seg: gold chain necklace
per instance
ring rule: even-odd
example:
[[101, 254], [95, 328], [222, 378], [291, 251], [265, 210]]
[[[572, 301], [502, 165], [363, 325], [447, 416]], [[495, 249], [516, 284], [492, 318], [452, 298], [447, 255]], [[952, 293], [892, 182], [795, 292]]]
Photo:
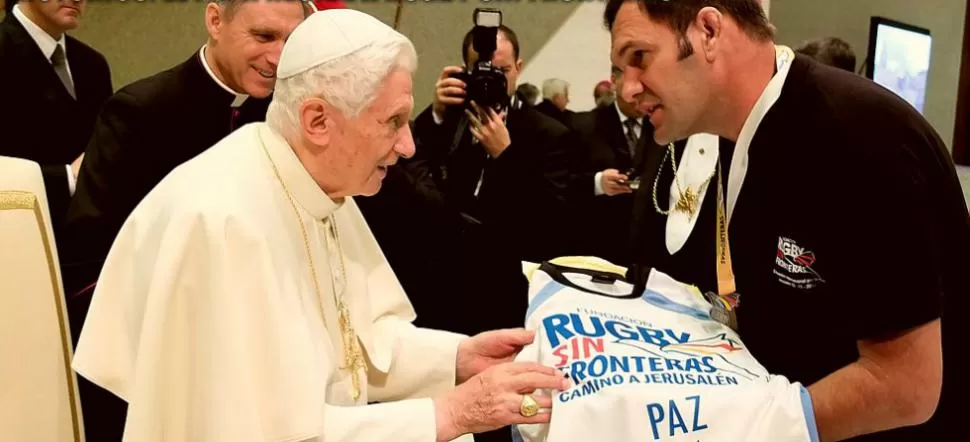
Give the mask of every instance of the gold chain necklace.
[[657, 187], [661, 173], [668, 157], [671, 159], [671, 166], [674, 176], [673, 178], [679, 194], [678, 198], [674, 206], [674, 210], [687, 213], [689, 219], [692, 219], [696, 212], [700, 203], [698, 192], [711, 182], [716, 172], [712, 173], [698, 188], [697, 193], [688, 185], [686, 191], [681, 187], [678, 175], [678, 164], [677, 166], [674, 144], [669, 143], [664, 158], [661, 163], [655, 178], [652, 191], [653, 204], [657, 213], [665, 216], [669, 215], [670, 211], [661, 209], [658, 202], [657, 193]]
[[[338, 297], [338, 289], [335, 279], [331, 278], [334, 302], [338, 310], [338, 320], [344, 354], [342, 369], [350, 369], [353, 387], [352, 396], [355, 401], [361, 396], [361, 388], [360, 369], [366, 371], [366, 365], [357, 335], [351, 323], [349, 310], [343, 301], [343, 291]], [[263, 149], [273, 169], [275, 176], [281, 185], [298, 220], [303, 238], [305, 251], [318, 299], [323, 300], [309, 242], [307, 232], [303, 224], [302, 219], [292, 196], [264, 144]], [[329, 233], [333, 238], [339, 258], [341, 275], [345, 289], [348, 282], [344, 258], [335, 221], [329, 217], [322, 220]], [[330, 241], [329, 236], [324, 235], [329, 246]], [[325, 328], [327, 325], [325, 316], [323, 316]]]

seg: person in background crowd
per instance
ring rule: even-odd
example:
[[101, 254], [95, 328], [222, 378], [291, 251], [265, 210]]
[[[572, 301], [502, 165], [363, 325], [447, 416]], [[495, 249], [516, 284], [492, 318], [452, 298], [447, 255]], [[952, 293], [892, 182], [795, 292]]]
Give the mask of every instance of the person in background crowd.
[[[895, 94], [858, 75], [827, 67], [774, 42], [774, 32], [758, 0], [681, 0], [673, 2], [609, 0], [603, 17], [612, 34], [612, 60], [623, 70], [622, 97], [646, 108], [658, 145], [705, 133], [729, 141], [697, 153], [702, 160], [685, 167], [664, 149], [656, 150], [648, 184], [659, 176], [678, 183], [669, 200], [659, 197], [651, 205], [663, 221], [673, 212], [685, 214], [683, 226], [695, 246], [675, 260], [665, 259], [663, 229], [647, 243], [655, 257], [648, 264], [723, 301], [726, 321], [733, 312], [740, 335], [766, 369], [808, 386], [820, 440], [842, 440], [862, 436], [859, 440], [950, 440], [943, 428], [948, 407], [962, 398], [958, 384], [963, 372], [952, 352], [944, 371], [942, 335], [963, 346], [955, 326], [958, 319], [947, 314], [966, 311], [948, 303], [966, 301], [966, 272], [970, 265], [970, 218], [950, 155], [936, 131], [915, 109]], [[701, 178], [699, 185], [683, 178], [692, 174]]]
[[525, 105], [532, 106], [536, 105], [540, 93], [538, 87], [530, 83], [521, 83], [516, 90], [516, 95], [521, 102]]
[[[472, 335], [485, 330], [522, 326], [527, 304], [527, 282], [522, 272], [521, 260], [539, 261], [559, 255], [562, 237], [557, 233], [565, 212], [570, 157], [575, 140], [564, 125], [530, 107], [516, 105], [517, 99], [505, 110], [484, 109], [465, 100], [465, 83], [451, 75], [464, 70], [459, 66], [444, 67], [437, 81], [435, 101], [415, 119], [414, 132], [417, 147], [415, 157], [399, 162], [414, 182], [419, 195], [441, 214], [431, 246], [439, 249], [437, 272], [429, 277], [440, 284], [436, 291], [410, 295], [418, 316], [417, 325]], [[503, 26], [498, 29], [496, 49], [492, 59], [493, 66], [505, 72], [508, 96], [513, 97], [522, 64], [517, 36], [510, 28]], [[472, 46], [471, 30], [461, 44], [465, 66], [473, 66], [478, 57]], [[511, 433], [508, 428], [475, 437], [480, 442], [510, 439]], [[454, 310], [440, 307], [456, 303], [456, 293], [460, 293], [460, 306], [475, 314], [455, 314]], [[392, 269], [401, 267], [392, 261]]]
[[814, 59], [819, 63], [831, 66], [851, 72], [856, 72], [856, 55], [848, 42], [836, 37], [825, 37], [805, 43], [794, 51]]
[[[250, 122], [264, 120], [274, 86], [277, 66], [283, 45], [290, 32], [312, 12], [311, 4], [297, 1], [275, 1], [211, 0], [204, 10], [204, 22], [209, 35], [208, 41], [182, 64], [124, 87], [109, 99], [102, 110], [87, 148], [79, 176], [77, 192], [69, 207], [61, 241], [61, 262], [73, 340], [77, 342], [97, 280], [108, 252], [123, 223], [140, 201], [173, 169], [204, 151], [236, 129]], [[88, 440], [120, 441], [124, 410], [115, 398], [81, 379], [80, 385]], [[101, 405], [92, 405], [92, 401], [104, 401]]]
[[0, 25], [0, 86], [4, 90], [0, 104], [0, 130], [4, 138], [0, 143], [0, 155], [27, 159], [39, 163], [42, 170], [52, 224], [57, 241], [60, 226], [72, 195], [75, 191], [78, 171], [99, 110], [113, 91], [109, 66], [103, 55], [66, 33], [79, 27], [87, 1], [21, 1], [11, 0], [6, 3], [8, 11]]
[[563, 80], [556, 78], [544, 80], [542, 87], [542, 92], [543, 100], [535, 106], [536, 110], [545, 114], [555, 119], [569, 128], [571, 124], [571, 118], [575, 113], [567, 108], [569, 101], [569, 83]]
[[[633, 189], [630, 181], [638, 177], [627, 175], [633, 170], [638, 170], [634, 161], [643, 157], [643, 150], [663, 148], [653, 144], [652, 128], [645, 116], [645, 110], [637, 107], [636, 103], [618, 98], [613, 104], [597, 107], [590, 111], [577, 113], [573, 118], [573, 128], [580, 139], [580, 151], [576, 156], [570, 185], [577, 212], [576, 218], [580, 219], [585, 233], [581, 241], [581, 254], [600, 257], [622, 266], [628, 266], [630, 262], [629, 250], [631, 217], [633, 210]], [[610, 79], [619, 87], [623, 72], [614, 67]]]
[[616, 97], [613, 87], [613, 81], [605, 80], [598, 83], [594, 88], [593, 96], [594, 96], [595, 107], [607, 106], [612, 104]]

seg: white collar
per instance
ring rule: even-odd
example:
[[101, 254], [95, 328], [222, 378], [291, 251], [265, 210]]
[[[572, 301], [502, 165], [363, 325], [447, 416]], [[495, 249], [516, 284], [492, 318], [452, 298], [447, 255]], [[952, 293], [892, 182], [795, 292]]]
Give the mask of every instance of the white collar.
[[[619, 107], [618, 102], [614, 100], [613, 106], [619, 116], [620, 122], [625, 124], [626, 119], [627, 120], [632, 118], [626, 115], [625, 115]], [[641, 119], [633, 118], [637, 123], [638, 128], [642, 124]]]
[[49, 61], [54, 52], [56, 46], [60, 45], [66, 59], [66, 46], [65, 41], [66, 39], [63, 33], [59, 40], [56, 40], [50, 35], [29, 19], [20, 9], [21, 4], [16, 4], [13, 9], [13, 15], [22, 25], [38, 46], [45, 57]]
[[199, 52], [199, 56], [203, 66], [211, 78], [223, 89], [234, 96], [236, 96], [230, 107], [240, 107], [250, 95], [239, 93], [230, 88], [221, 81], [214, 73], [209, 66], [205, 56], [206, 45], [203, 45]]
[[284, 137], [273, 130], [265, 123], [252, 123], [257, 127], [260, 141], [265, 146], [270, 159], [278, 170], [286, 188], [296, 203], [312, 215], [316, 220], [322, 220], [341, 207], [343, 203], [338, 203], [331, 199], [319, 186], [306, 169]]
[[[700, 215], [707, 189], [711, 188], [711, 184], [717, 184], [712, 177], [716, 169], [719, 152], [720, 138], [716, 135], [703, 133], [693, 135], [688, 138], [686, 146], [677, 167], [678, 172], [670, 186], [670, 194], [668, 206], [670, 211], [667, 217], [665, 240], [668, 252], [672, 255], [678, 252], [686, 242]], [[697, 196], [698, 205], [692, 218], [680, 211], [673, 210], [679, 198], [681, 188], [685, 190], [689, 187]], [[665, 162], [660, 173], [669, 172], [669, 166]], [[676, 161], [676, 157], [671, 157], [668, 161]]]
[[775, 45], [776, 59], [776, 73], [769, 82], [749, 114], [739, 134], [733, 154], [725, 192], [727, 224], [729, 225], [746, 173], [748, 164], [748, 151], [751, 143], [764, 117], [780, 97], [790, 69], [795, 57], [794, 51], [787, 46]]
[[[682, 178], [680, 185], [686, 190], [688, 184], [697, 194], [698, 206], [693, 218], [689, 218], [684, 214], [673, 210], [679, 195], [676, 181], [671, 183], [669, 204], [670, 212], [667, 217], [665, 240], [669, 253], [674, 254], [682, 248], [699, 218], [706, 192], [712, 186], [703, 184], [715, 171], [719, 154], [719, 137], [708, 134], [697, 134], [690, 137], [678, 167]], [[748, 158], [747, 154], [750, 143], [763, 117], [779, 98], [795, 55], [789, 47], [777, 45], [776, 50], [776, 73], [768, 84], [746, 120], [734, 149], [730, 170], [728, 174], [726, 198], [728, 222], [735, 206], [746, 173]], [[700, 155], [700, 149], [705, 149], [705, 155]], [[711, 180], [716, 186], [719, 181]]]

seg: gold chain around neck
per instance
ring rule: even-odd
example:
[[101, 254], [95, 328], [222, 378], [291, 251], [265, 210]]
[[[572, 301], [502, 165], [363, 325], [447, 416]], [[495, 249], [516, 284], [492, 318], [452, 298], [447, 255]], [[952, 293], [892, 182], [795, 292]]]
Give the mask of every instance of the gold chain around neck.
[[[334, 302], [338, 310], [338, 323], [344, 355], [342, 369], [350, 370], [353, 384], [352, 397], [355, 401], [361, 396], [361, 387], [360, 370], [366, 371], [366, 366], [358, 337], [350, 319], [350, 312], [343, 300], [344, 291], [349, 284], [346, 272], [346, 268], [336, 221], [332, 215], [321, 220], [328, 232], [324, 235], [327, 243], [333, 242], [339, 259], [341, 276], [343, 283], [339, 289], [335, 278], [331, 276], [331, 283]], [[304, 243], [304, 247], [315, 289], [318, 299], [322, 302], [323, 298], [308, 238], [308, 234], [296, 204], [279, 171], [264, 144], [263, 149], [267, 156], [276, 177], [283, 189], [298, 221]], [[324, 314], [324, 325], [329, 328]]]
[[660, 208], [657, 195], [657, 187], [661, 173], [668, 157], [671, 159], [671, 167], [673, 174], [673, 179], [679, 194], [673, 209], [687, 213], [689, 218], [693, 218], [701, 202], [699, 200], [699, 193], [704, 187], [710, 183], [716, 172], [712, 173], [698, 188], [696, 192], [688, 185], [686, 191], [681, 187], [678, 175], [679, 169], [676, 160], [676, 156], [674, 144], [670, 143], [667, 147], [664, 158], [661, 162], [654, 180], [652, 191], [652, 196], [653, 202], [656, 212], [664, 216], [669, 215], [670, 210], [664, 210]]

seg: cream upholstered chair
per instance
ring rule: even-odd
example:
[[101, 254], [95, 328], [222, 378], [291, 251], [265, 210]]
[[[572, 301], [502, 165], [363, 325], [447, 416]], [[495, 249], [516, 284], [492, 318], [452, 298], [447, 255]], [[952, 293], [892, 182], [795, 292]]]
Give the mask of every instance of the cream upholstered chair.
[[75, 375], [71, 368], [72, 348], [65, 303], [43, 180], [38, 164], [25, 160], [0, 156], [0, 440], [12, 442], [83, 442], [83, 429]]

